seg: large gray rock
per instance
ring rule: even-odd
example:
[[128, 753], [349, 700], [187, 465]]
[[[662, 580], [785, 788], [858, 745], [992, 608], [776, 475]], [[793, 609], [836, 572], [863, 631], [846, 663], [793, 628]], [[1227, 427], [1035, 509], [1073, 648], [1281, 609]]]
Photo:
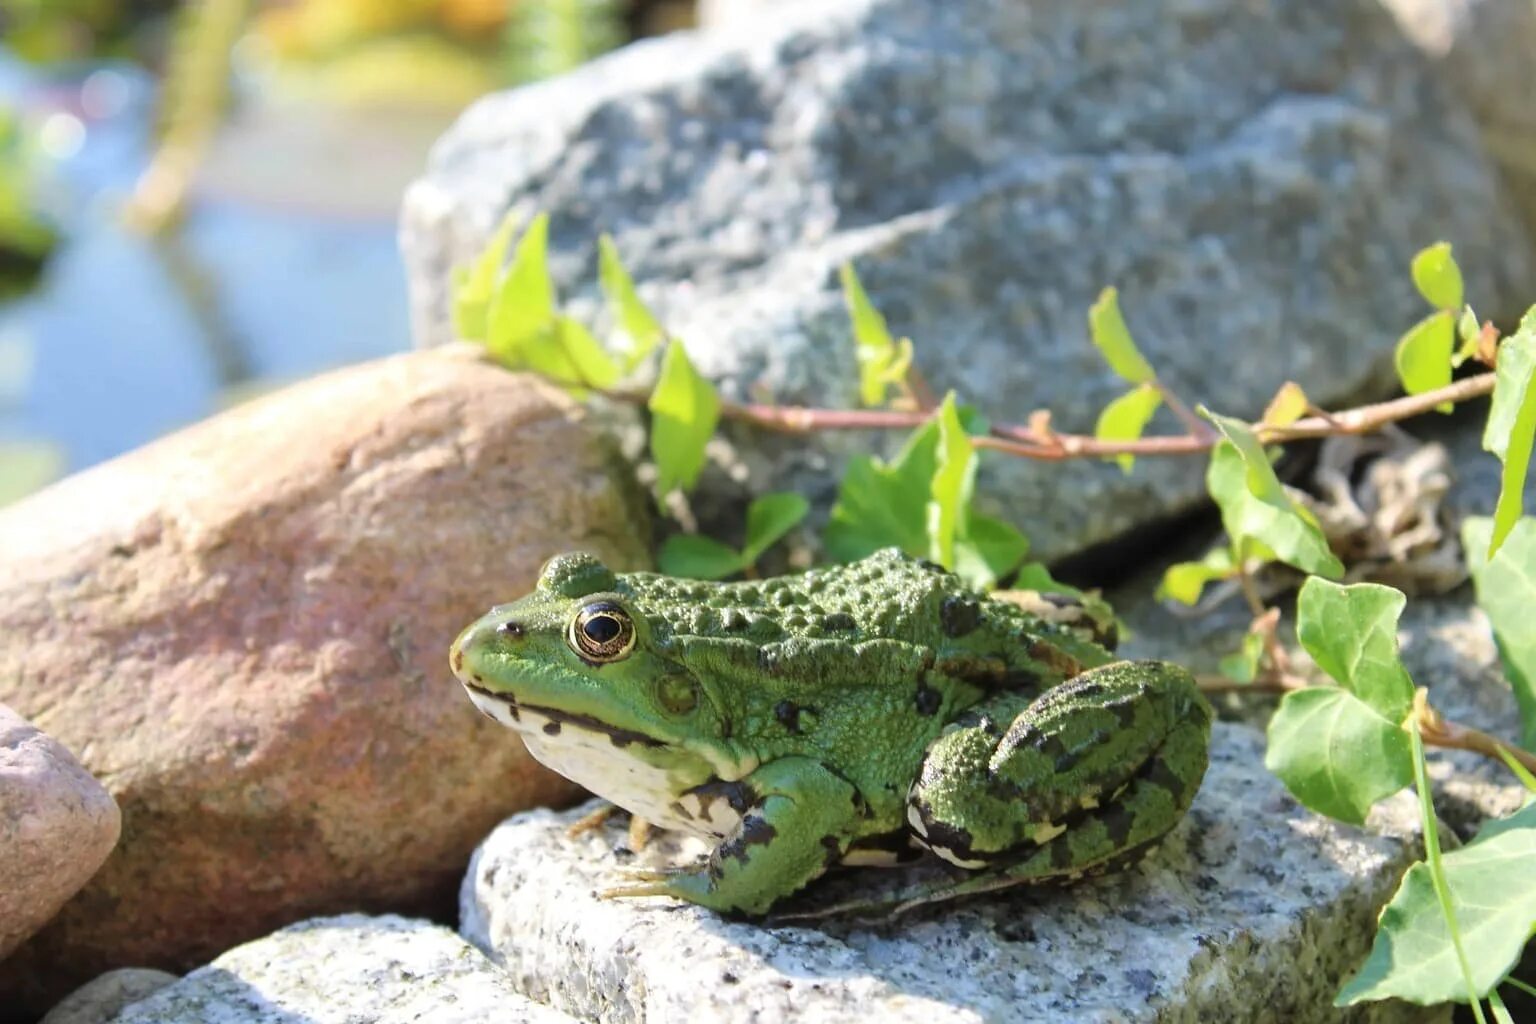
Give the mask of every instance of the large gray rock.
[[[1377, 812], [1378, 833], [1333, 825], [1300, 809], [1263, 769], [1260, 738], [1244, 726], [1218, 725], [1209, 776], [1188, 817], [1155, 856], [1131, 872], [1067, 888], [1024, 889], [916, 913], [875, 929], [834, 922], [814, 928], [726, 921], [711, 912], [665, 899], [602, 901], [593, 892], [621, 880], [620, 869], [702, 850], [696, 842], [655, 841], [639, 859], [623, 850], [618, 826], [572, 839], [565, 829], [581, 812], [531, 811], [498, 827], [477, 853], [461, 894], [462, 934], [506, 967], [520, 991], [575, 1016], [609, 1022], [806, 1020], [920, 1022], [1284, 1020], [1294, 1022], [1358, 1020], [1446, 1020], [1449, 1013], [1391, 1004], [1343, 1013], [1329, 1009], [1332, 992], [1365, 953], [1372, 919], [1414, 851], [1401, 837], [1412, 826], [1414, 806], [1405, 794]], [[817, 882], [812, 901], [884, 881], [889, 873], [867, 870]]]
[[[1194, 0], [1156, 5], [859, 0], [841, 5], [794, 5], [735, 29], [640, 44], [557, 81], [488, 98], [470, 109], [435, 149], [427, 175], [408, 191], [401, 223], [419, 343], [449, 340], [449, 267], [473, 256], [505, 213], [552, 212], [556, 277], [578, 299], [593, 294], [595, 236], [610, 231], [646, 295], [729, 395], [764, 389], [783, 402], [846, 406], [856, 401], [854, 359], [834, 270], [852, 259], [895, 330], [916, 338], [919, 364], [937, 389], [953, 388], [997, 418], [1022, 420], [1037, 405], [1052, 408], [1058, 428], [1086, 430], [1119, 385], [1088, 344], [1084, 313], [1104, 285], [1115, 284], [1141, 345], [1176, 390], [1230, 412], [1251, 413], [1288, 377], [1327, 405], [1380, 385], [1390, 344], [1423, 310], [1406, 277], [1411, 253], [1440, 237], [1454, 242], [1480, 313], [1508, 314], [1532, 293], [1532, 251], [1480, 150], [1475, 125], [1377, 0]], [[1058, 557], [1198, 500], [1201, 469], [1190, 460], [1141, 464], [1129, 479], [1106, 464], [1038, 465], [993, 458], [981, 503], [1026, 527], [1042, 557]], [[798, 487], [827, 504], [844, 457], [872, 443], [863, 433], [783, 440], [740, 429], [730, 434], [756, 488]]]
[[128, 1005], [138, 1002], [178, 980], [176, 975], [152, 969], [140, 968], [120, 968], [100, 975], [74, 991], [51, 1009], [38, 1024], [106, 1024]]
[[392, 916], [346, 915], [303, 922], [229, 951], [188, 976], [127, 1007], [111, 1021], [117, 1024], [329, 1024], [430, 1022], [434, 1024], [573, 1024], [570, 1018], [520, 996], [502, 971], [449, 930], [429, 922]]

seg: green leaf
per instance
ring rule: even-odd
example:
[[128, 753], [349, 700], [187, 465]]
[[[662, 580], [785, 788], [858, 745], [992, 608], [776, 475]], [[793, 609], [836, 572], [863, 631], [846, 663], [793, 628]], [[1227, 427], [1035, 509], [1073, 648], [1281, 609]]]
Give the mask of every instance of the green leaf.
[[[1449, 385], [1452, 375], [1452, 362], [1455, 334], [1455, 319], [1452, 313], [1442, 310], [1428, 316], [1406, 332], [1399, 341], [1395, 351], [1395, 366], [1405, 391], [1411, 395], [1428, 392]], [[1437, 411], [1448, 413], [1454, 409], [1454, 403], [1442, 403], [1437, 406]]]
[[[1336, 578], [1343, 574], [1343, 566], [1330, 550], [1325, 538], [1315, 522], [1303, 516], [1285, 493], [1257, 442], [1252, 440], [1247, 458], [1235, 444], [1224, 439], [1213, 449], [1207, 475], [1207, 489], [1220, 508], [1224, 527], [1236, 542], [1256, 541], [1272, 551], [1276, 559], [1308, 572]], [[1269, 497], [1262, 497], [1253, 490], [1255, 482]]]
[[764, 552], [803, 519], [809, 509], [809, 502], [797, 493], [774, 493], [759, 497], [750, 504], [747, 513], [746, 534], [742, 557], [743, 565], [754, 565]]
[[601, 389], [611, 388], [618, 382], [621, 372], [617, 363], [585, 326], [568, 316], [561, 315], [556, 318], [554, 336], [564, 354], [565, 360], [574, 378], [571, 383]]
[[1300, 589], [1297, 608], [1297, 638], [1323, 671], [1391, 722], [1402, 723], [1413, 704], [1413, 684], [1398, 656], [1397, 624], [1406, 601], [1404, 594], [1388, 586], [1365, 583], [1343, 586], [1312, 575]]
[[1474, 311], [1469, 305], [1463, 308], [1457, 323], [1457, 334], [1459, 344], [1452, 358], [1452, 365], [1455, 369], [1477, 355], [1482, 332], [1480, 323]]
[[1170, 599], [1189, 606], [1197, 605], [1204, 588], [1208, 583], [1235, 577], [1237, 567], [1230, 547], [1211, 548], [1200, 560], [1173, 564], [1166, 569], [1157, 589], [1157, 597], [1161, 600]]
[[[492, 356], [509, 368], [538, 368], [530, 363], [530, 358], [543, 363], [551, 361], [547, 353], [554, 330], [555, 306], [554, 288], [547, 267], [548, 214], [540, 214], [534, 218], [516, 246], [511, 264], [496, 288], [489, 304], [486, 345]], [[542, 340], [547, 351], [530, 355], [528, 349]]]
[[1412, 278], [1420, 293], [1430, 305], [1441, 310], [1457, 310], [1463, 305], [1463, 279], [1459, 268], [1452, 255], [1452, 246], [1444, 241], [1421, 250], [1412, 260], [1411, 269]]
[[1156, 375], [1135, 344], [1119, 309], [1116, 288], [1109, 287], [1104, 289], [1089, 311], [1089, 327], [1092, 340], [1114, 372], [1129, 383], [1137, 385], [1153, 381]]
[[1257, 674], [1264, 650], [1264, 637], [1257, 633], [1250, 632], [1245, 634], [1238, 651], [1223, 657], [1219, 660], [1218, 668], [1222, 675], [1239, 683], [1251, 683]]
[[936, 470], [932, 479], [927, 514], [928, 557], [952, 571], [955, 567], [955, 542], [969, 507], [973, 486], [976, 460], [973, 446], [959, 417], [952, 391], [947, 395], [935, 416], [939, 429]]
[[904, 379], [912, 358], [911, 342], [905, 339], [899, 344], [894, 341], [884, 318], [870, 301], [852, 265], [844, 263], [838, 271], [853, 330], [860, 375], [861, 404], [870, 407], [884, 405], [891, 385], [899, 384]]
[[855, 561], [882, 548], [893, 545], [916, 557], [928, 557], [927, 509], [936, 468], [939, 431], [937, 422], [930, 419], [911, 434], [899, 454], [889, 463], [867, 456], [853, 456], [849, 461], [822, 540], [830, 557], [839, 562]]
[[457, 336], [464, 340], [485, 342], [487, 329], [487, 313], [504, 259], [514, 231], [514, 220], [510, 212], [502, 221], [482, 252], [469, 267], [454, 267], [453, 278], [452, 318]]
[[[1485, 995], [1510, 972], [1536, 925], [1536, 824], [1529, 805], [1501, 824], [1489, 823], [1471, 844], [1441, 856], [1443, 871], [1473, 983], [1479, 995]], [[1409, 869], [1396, 893], [1381, 914], [1372, 950], [1357, 974], [1339, 991], [1334, 1004], [1345, 1007], [1362, 1001], [1397, 997], [1422, 1005], [1467, 1000], [1468, 996], [1446, 919], [1436, 896], [1429, 866], [1421, 861]]]
[[1201, 406], [1200, 413], [1215, 424], [1241, 457], [1245, 468], [1247, 489], [1254, 497], [1278, 507], [1292, 506], [1272, 466], [1268, 454], [1249, 425], [1234, 418], [1217, 414]]
[[1313, 687], [1287, 693], [1269, 724], [1265, 766], [1282, 780], [1293, 795], [1307, 808], [1346, 822], [1362, 824], [1371, 805], [1401, 789], [1411, 781], [1413, 769], [1408, 734], [1351, 693], [1332, 687]]
[[999, 579], [1007, 575], [1017, 567], [1029, 550], [1029, 539], [1009, 523], [973, 512], [968, 515], [964, 530], [955, 542], [955, 563], [954, 571], [974, 587], [981, 590], [991, 589]]
[[1029, 562], [1019, 568], [1012, 584], [1012, 589], [1060, 593], [1076, 596], [1084, 596], [1084, 591], [1055, 579], [1044, 564], [1040, 562]]
[[0, 506], [10, 504], [42, 488], [62, 475], [66, 461], [63, 451], [54, 443], [42, 441], [25, 440], [21, 441], [0, 441]]
[[694, 486], [705, 462], [705, 446], [713, 434], [719, 415], [719, 399], [712, 385], [695, 370], [681, 343], [672, 338], [667, 345], [657, 383], [648, 401], [648, 407], [653, 416], [650, 437], [651, 451], [658, 470], [657, 494], [664, 495], [677, 488], [688, 490]]
[[1305, 415], [1310, 406], [1310, 401], [1301, 387], [1294, 381], [1287, 381], [1276, 393], [1267, 407], [1260, 421], [1268, 426], [1288, 426]]
[[679, 534], [667, 537], [658, 556], [658, 566], [667, 575], [699, 579], [720, 579], [742, 571], [749, 563], [741, 553], [714, 539], [700, 535]]
[[631, 277], [621, 261], [615, 244], [609, 235], [605, 234], [599, 238], [599, 269], [601, 286], [608, 302], [615, 310], [616, 320], [629, 341], [624, 362], [624, 372], [630, 372], [666, 339], [665, 331], [648, 308], [639, 297]]
[[[1104, 441], [1134, 440], [1139, 438], [1162, 402], [1162, 396], [1153, 383], [1145, 382], [1110, 402], [1098, 417], [1094, 437]], [[1123, 472], [1130, 473], [1134, 464], [1134, 456], [1127, 454], [1113, 456]]]
[[1487, 517], [1470, 517], [1463, 525], [1463, 544], [1479, 604], [1488, 617], [1506, 676], [1514, 692], [1523, 725], [1522, 744], [1529, 749], [1536, 749], [1536, 628], [1532, 628], [1532, 614], [1536, 607], [1536, 518], [1520, 518], [1494, 557], [1485, 557], [1494, 522]]
[[1495, 454], [1503, 463], [1501, 490], [1494, 515], [1494, 526], [1490, 538], [1488, 552], [1490, 559], [1523, 513], [1523, 494], [1536, 434], [1536, 346], [1536, 306], [1524, 315], [1518, 330], [1499, 345], [1495, 385], [1483, 440], [1484, 449]]

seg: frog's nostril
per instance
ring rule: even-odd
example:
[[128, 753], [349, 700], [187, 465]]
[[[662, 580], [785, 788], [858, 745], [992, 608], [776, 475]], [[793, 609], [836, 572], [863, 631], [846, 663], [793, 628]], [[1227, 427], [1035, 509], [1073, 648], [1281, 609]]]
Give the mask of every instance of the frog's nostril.
[[524, 634], [524, 628], [520, 623], [513, 621], [506, 621], [497, 626], [497, 632], [501, 635], [509, 639], [521, 639]]

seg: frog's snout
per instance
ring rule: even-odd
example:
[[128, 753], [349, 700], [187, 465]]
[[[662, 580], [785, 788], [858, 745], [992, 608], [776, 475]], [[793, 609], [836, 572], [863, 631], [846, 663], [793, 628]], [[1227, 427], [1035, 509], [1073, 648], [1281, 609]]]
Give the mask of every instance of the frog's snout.
[[449, 654], [450, 669], [461, 682], [479, 681], [480, 668], [477, 663], [485, 652], [522, 638], [525, 633], [524, 627], [516, 621], [487, 617], [478, 620], [465, 629], [452, 643]]

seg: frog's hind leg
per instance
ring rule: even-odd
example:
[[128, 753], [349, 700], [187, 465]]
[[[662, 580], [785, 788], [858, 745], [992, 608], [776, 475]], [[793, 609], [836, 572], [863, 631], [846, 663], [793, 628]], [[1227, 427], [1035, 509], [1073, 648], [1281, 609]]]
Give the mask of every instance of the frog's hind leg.
[[1187, 672], [1169, 663], [1121, 662], [1090, 670], [1026, 704], [1016, 695], [1000, 695], [979, 706], [931, 745], [908, 800], [908, 823], [923, 843], [946, 861], [982, 874], [903, 903], [898, 909], [1027, 882], [1068, 879], [1111, 869], [1150, 847], [1180, 820], [1205, 774], [1211, 713]]

